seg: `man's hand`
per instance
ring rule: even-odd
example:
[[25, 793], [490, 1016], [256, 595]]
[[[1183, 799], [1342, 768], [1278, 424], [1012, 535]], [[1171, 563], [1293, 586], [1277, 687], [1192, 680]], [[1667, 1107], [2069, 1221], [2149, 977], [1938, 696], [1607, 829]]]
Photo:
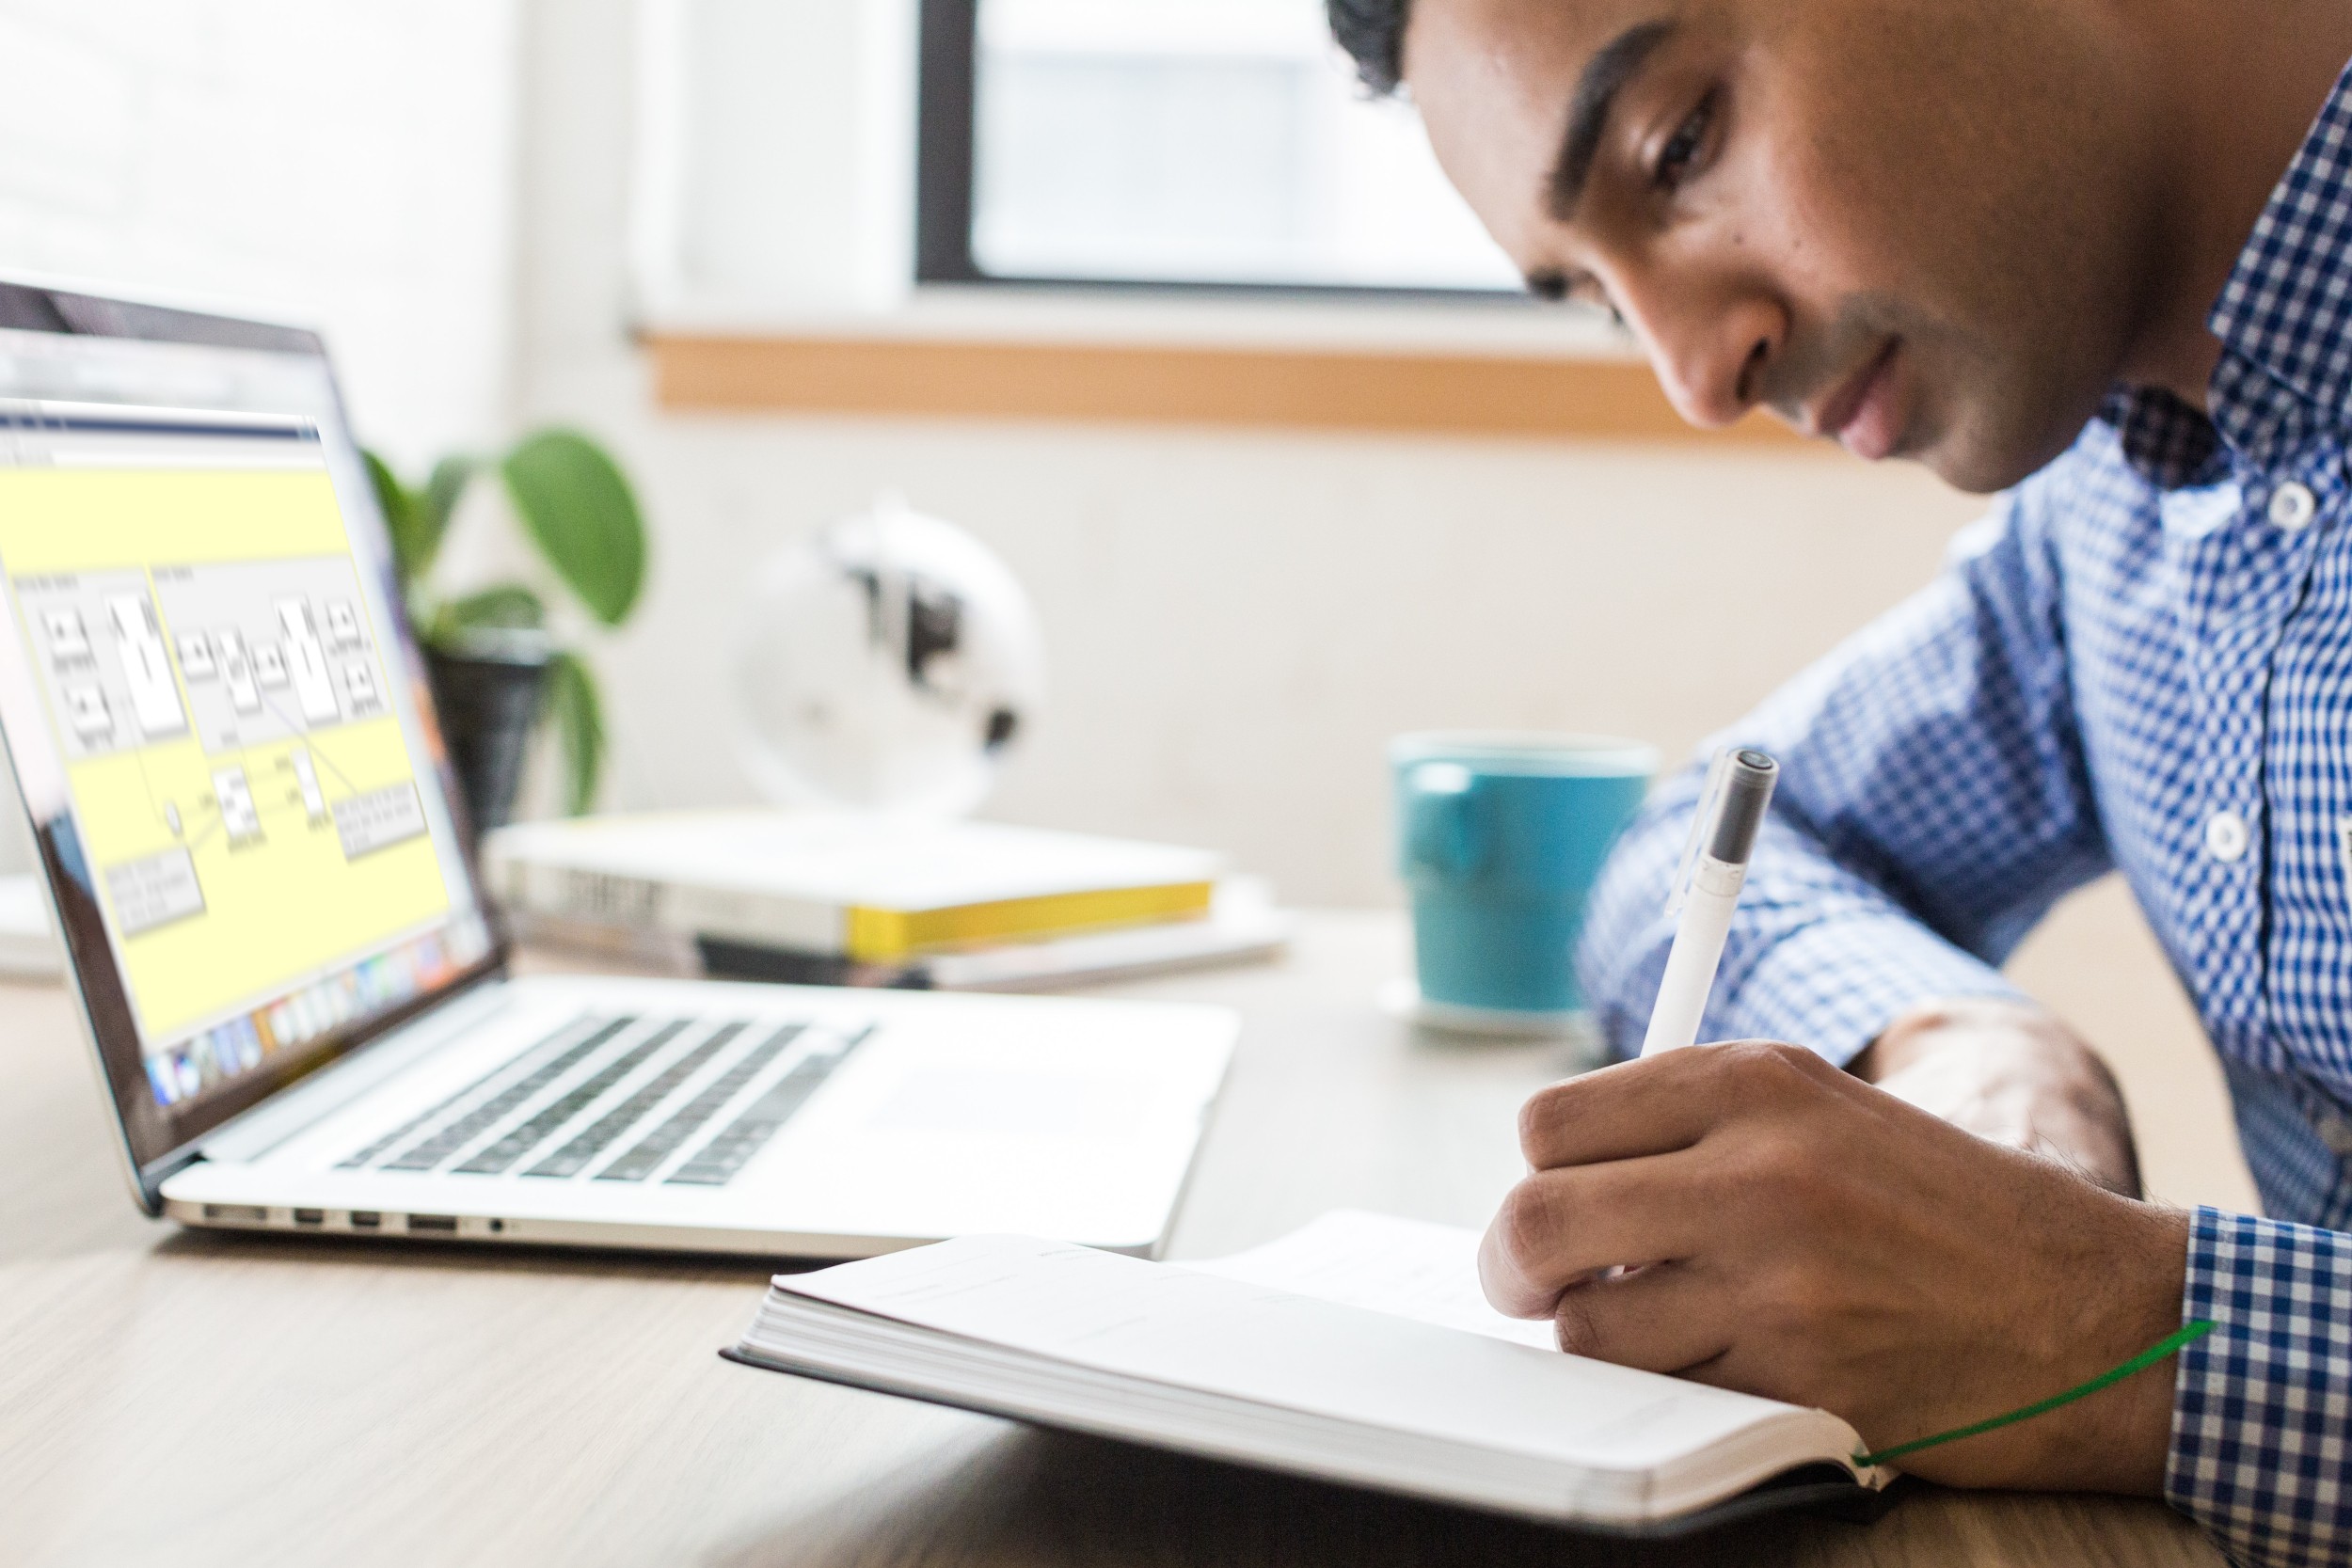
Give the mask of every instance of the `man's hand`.
[[[2054, 1395], [2120, 1363], [2178, 1327], [2187, 1235], [2186, 1217], [2107, 1192], [2058, 1163], [1997, 1146], [1836, 1069], [1796, 1045], [1754, 1041], [1698, 1047], [1609, 1068], [1539, 1091], [1521, 1113], [1521, 1143], [1534, 1172], [1511, 1192], [1481, 1246], [1481, 1273], [1489, 1300], [1512, 1316], [1556, 1318], [1563, 1349], [1838, 1413], [1877, 1448], [1945, 1431]], [[2172, 1384], [2169, 1362], [2045, 1417], [1921, 1452], [1901, 1467], [1948, 1484], [2159, 1492], [2168, 1444]]]
[[1983, 1137], [2067, 1164], [2088, 1179], [2126, 1196], [2140, 1196], [2140, 1175], [2125, 1106], [2113, 1076], [2090, 1046], [2049, 1013], [2027, 1004], [1988, 999], [1933, 1002], [1902, 1014], [1850, 1065], [1852, 1073]]

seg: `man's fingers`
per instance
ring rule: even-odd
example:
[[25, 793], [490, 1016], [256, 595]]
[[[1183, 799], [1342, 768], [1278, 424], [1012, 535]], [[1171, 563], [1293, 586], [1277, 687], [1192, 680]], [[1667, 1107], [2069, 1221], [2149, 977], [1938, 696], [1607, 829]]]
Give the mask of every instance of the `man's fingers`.
[[1523, 1105], [1519, 1121], [1521, 1147], [1529, 1164], [1537, 1170], [1626, 1160], [1689, 1148], [1726, 1117], [1820, 1092], [1843, 1075], [1803, 1047], [1767, 1041], [1738, 1041], [1684, 1049], [1612, 1067], [1540, 1089]]
[[1482, 1284], [1491, 1304], [1508, 1315], [1532, 1319], [1549, 1315], [1562, 1291], [1590, 1275], [1612, 1266], [1680, 1259], [1696, 1250], [1719, 1217], [1693, 1200], [1693, 1156], [1677, 1154], [1535, 1172], [1511, 1189], [1482, 1241], [1478, 1261]]
[[1560, 1348], [1569, 1353], [1657, 1372], [1680, 1373], [1710, 1364], [1732, 1348], [1737, 1328], [1731, 1305], [1704, 1264], [1664, 1263], [1574, 1286], [1561, 1294], [1554, 1314]]

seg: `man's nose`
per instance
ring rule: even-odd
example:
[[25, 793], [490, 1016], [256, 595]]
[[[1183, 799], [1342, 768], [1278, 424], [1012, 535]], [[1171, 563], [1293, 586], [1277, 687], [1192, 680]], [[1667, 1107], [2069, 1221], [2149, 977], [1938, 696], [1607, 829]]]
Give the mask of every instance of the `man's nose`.
[[1713, 429], [1734, 422], [1764, 399], [1766, 373], [1784, 346], [1788, 329], [1786, 313], [1770, 299], [1746, 292], [1711, 300], [1660, 295], [1649, 309], [1628, 312], [1648, 350], [1661, 384], [1679, 414], [1692, 424]]

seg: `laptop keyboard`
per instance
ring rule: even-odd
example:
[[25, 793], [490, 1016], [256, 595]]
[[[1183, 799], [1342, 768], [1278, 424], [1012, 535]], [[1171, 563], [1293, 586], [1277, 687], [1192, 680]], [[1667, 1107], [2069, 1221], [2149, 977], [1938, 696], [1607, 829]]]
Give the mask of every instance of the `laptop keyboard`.
[[404, 1171], [429, 1171], [437, 1166], [518, 1106], [524, 1104], [636, 1021], [632, 1017], [612, 1021], [592, 1031], [587, 1037], [456, 1117], [445, 1122], [428, 1136], [388, 1163], [386, 1168]]
[[687, 1026], [684, 1020], [661, 1025], [513, 1127], [454, 1169], [465, 1175], [499, 1175], [531, 1153], [599, 1101]]
[[539, 1178], [569, 1178], [579, 1175], [609, 1146], [631, 1130], [748, 1026], [740, 1021], [728, 1022], [664, 1068], [548, 1158], [523, 1173]]
[[804, 1022], [648, 1020], [626, 1015], [578, 1018], [458, 1091], [338, 1161], [337, 1168], [616, 1180], [719, 1188], [733, 1180], [871, 1033], [870, 1025], [846, 1031]]
[[718, 1186], [727, 1183], [758, 1150], [766, 1146], [857, 1042], [846, 1041], [825, 1052], [804, 1055], [725, 1128], [666, 1180], [673, 1184]]
[[[555, 1049], [582, 1031], [572, 1025], [561, 1030], [449, 1098], [392, 1130], [338, 1163], [338, 1169], [364, 1168], [389, 1148], [476, 1095], [488, 1085], [526, 1068], [531, 1069], [497, 1098], [469, 1113], [462, 1132], [453, 1120], [434, 1136], [451, 1138], [446, 1148], [420, 1164], [400, 1164], [401, 1169], [427, 1169], [560, 1075], [636, 1020], [626, 1018], [607, 1022], [548, 1061]], [[424, 1145], [410, 1150], [410, 1158], [421, 1154]]]
[[737, 1097], [801, 1032], [801, 1025], [787, 1025], [747, 1053], [663, 1123], [598, 1174], [598, 1180], [643, 1181], [690, 1141], [693, 1134]]

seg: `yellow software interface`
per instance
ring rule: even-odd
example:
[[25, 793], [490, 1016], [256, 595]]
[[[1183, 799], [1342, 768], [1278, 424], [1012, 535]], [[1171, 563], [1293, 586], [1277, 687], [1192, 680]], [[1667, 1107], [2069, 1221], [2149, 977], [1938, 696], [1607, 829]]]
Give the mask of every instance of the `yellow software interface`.
[[0, 562], [57, 743], [87, 858], [147, 1039], [160, 1041], [447, 916], [452, 903], [391, 684], [398, 672], [365, 594], [328, 471], [311, 440], [305, 458], [257, 467], [0, 467]]

